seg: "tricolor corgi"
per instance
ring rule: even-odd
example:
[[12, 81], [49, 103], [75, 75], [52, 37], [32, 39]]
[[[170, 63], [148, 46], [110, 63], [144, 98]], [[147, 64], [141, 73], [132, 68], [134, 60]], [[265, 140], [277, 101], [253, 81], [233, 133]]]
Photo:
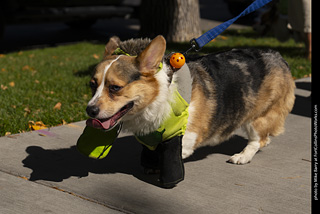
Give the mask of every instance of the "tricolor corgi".
[[[248, 145], [238, 154], [234, 154], [228, 161], [235, 164], [245, 164], [250, 162], [258, 150], [270, 143], [270, 136], [277, 136], [283, 132], [286, 117], [293, 107], [295, 98], [294, 92], [295, 86], [288, 64], [277, 52], [270, 50], [244, 49], [233, 49], [228, 51], [194, 57], [187, 59], [187, 65], [190, 71], [192, 82], [191, 101], [189, 105], [181, 101], [187, 111], [187, 117], [182, 133], [182, 158], [189, 158], [197, 148], [208, 145], [216, 145], [230, 138], [236, 129], [242, 127], [248, 136]], [[152, 40], [146, 39], [134, 39], [122, 42], [116, 37], [112, 37], [106, 45], [103, 60], [96, 66], [94, 74], [90, 82], [93, 96], [89, 102], [86, 111], [91, 118], [95, 118], [103, 129], [107, 130], [111, 129], [121, 122], [125, 130], [132, 132], [138, 136], [147, 136], [157, 130], [170, 115], [172, 104], [176, 102], [177, 87], [175, 79], [176, 74], [165, 57], [166, 41], [162, 36], [158, 36]], [[120, 50], [121, 54], [113, 54]]]

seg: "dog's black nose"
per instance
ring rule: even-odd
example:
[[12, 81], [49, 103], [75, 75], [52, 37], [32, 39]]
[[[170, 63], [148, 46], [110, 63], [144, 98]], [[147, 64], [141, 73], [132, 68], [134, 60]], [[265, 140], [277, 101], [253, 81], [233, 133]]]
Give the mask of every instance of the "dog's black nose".
[[99, 113], [99, 107], [98, 107], [94, 105], [92, 106], [87, 106], [86, 111], [89, 116], [93, 118], [95, 118]]

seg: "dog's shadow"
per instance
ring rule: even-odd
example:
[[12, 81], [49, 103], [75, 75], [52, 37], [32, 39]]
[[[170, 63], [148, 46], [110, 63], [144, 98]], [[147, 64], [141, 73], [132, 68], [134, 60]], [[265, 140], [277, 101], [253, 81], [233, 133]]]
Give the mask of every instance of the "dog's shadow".
[[[94, 160], [81, 155], [77, 150], [75, 145], [68, 148], [54, 150], [50, 149], [46, 149], [36, 146], [31, 146], [27, 147], [26, 151], [28, 155], [22, 162], [25, 167], [32, 169], [29, 180], [33, 181], [42, 180], [60, 182], [73, 176], [76, 177], [85, 177], [89, 175], [89, 173], [104, 174], [109, 174], [120, 173], [129, 174], [147, 183], [159, 186], [158, 181], [158, 175], [145, 175], [140, 165], [140, 154], [143, 147], [134, 139], [136, 138], [130, 136], [117, 139], [107, 157], [101, 160]], [[185, 163], [192, 161], [198, 161], [205, 158], [209, 155], [216, 153], [220, 153], [230, 155], [240, 152], [245, 146], [247, 141], [243, 138], [236, 135], [228, 141], [214, 147], [208, 147], [197, 149], [192, 156], [185, 160]]]
[[208, 146], [202, 147], [196, 150], [195, 151], [191, 156], [184, 160], [185, 163], [189, 162], [198, 161], [204, 159], [208, 156], [212, 154], [218, 153], [219, 154], [224, 154], [228, 156], [232, 156], [233, 155], [237, 153], [239, 153], [246, 147], [248, 140], [240, 136], [236, 135], [234, 135], [227, 141], [222, 143], [215, 146]]

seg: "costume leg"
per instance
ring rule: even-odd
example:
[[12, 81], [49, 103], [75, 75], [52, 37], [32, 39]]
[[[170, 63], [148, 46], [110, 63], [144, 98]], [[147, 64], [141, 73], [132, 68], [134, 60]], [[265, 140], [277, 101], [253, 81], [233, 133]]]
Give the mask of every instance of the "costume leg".
[[184, 180], [184, 165], [182, 159], [182, 136], [177, 136], [165, 142], [160, 143], [158, 146], [157, 151], [159, 148], [160, 158], [160, 182], [163, 188], [172, 188], [178, 183], [183, 180]]
[[146, 146], [142, 145], [143, 149], [141, 153], [141, 165], [143, 168], [145, 174], [156, 174], [160, 172], [159, 161], [159, 153], [157, 150], [153, 151], [147, 148]]

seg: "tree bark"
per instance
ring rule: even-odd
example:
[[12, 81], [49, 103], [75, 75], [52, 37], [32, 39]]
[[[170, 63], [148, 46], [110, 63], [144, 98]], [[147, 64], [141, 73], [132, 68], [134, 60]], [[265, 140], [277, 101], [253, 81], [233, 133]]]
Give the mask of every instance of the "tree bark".
[[180, 42], [189, 41], [193, 38], [201, 35], [200, 21], [199, 0], [142, 0], [141, 4], [140, 25], [141, 23], [140, 35], [146, 37], [150, 37], [152, 38], [160, 34], [164, 36], [168, 41], [175, 42]]

